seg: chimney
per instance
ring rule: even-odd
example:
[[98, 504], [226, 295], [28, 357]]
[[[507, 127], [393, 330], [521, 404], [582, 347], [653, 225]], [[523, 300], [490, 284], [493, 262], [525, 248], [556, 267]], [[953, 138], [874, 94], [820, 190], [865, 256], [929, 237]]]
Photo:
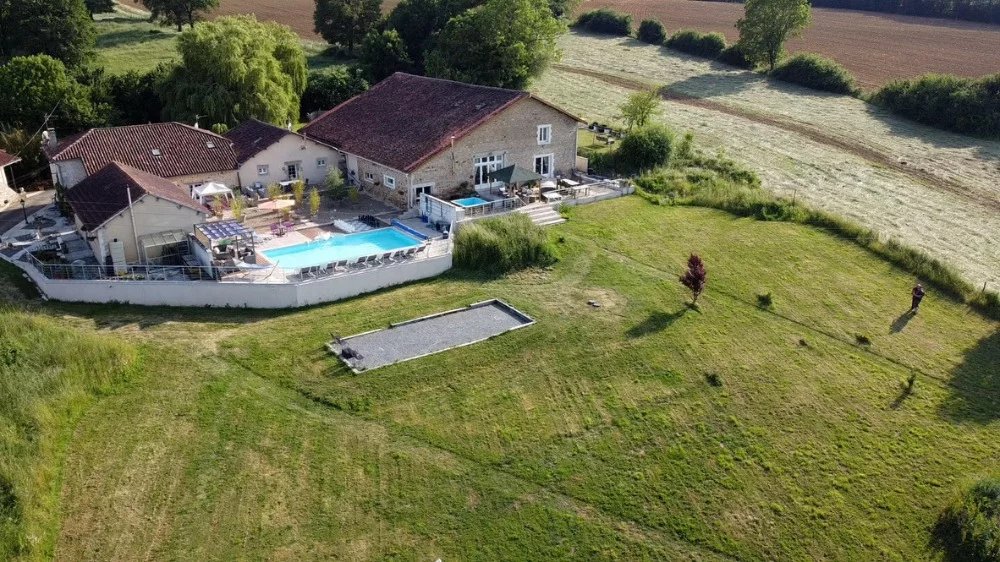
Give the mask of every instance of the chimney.
[[45, 137], [43, 140], [45, 141], [45, 145], [50, 148], [55, 148], [58, 142], [58, 141], [55, 129], [50, 127], [45, 132]]

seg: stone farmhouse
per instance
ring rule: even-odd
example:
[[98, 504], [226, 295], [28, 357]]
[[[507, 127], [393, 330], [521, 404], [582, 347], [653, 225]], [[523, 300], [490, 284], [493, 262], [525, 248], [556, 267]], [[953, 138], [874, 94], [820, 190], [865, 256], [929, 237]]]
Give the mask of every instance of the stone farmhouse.
[[396, 73], [365, 92], [324, 113], [301, 130], [302, 134], [343, 152], [348, 180], [368, 194], [403, 208], [415, 207], [422, 192], [445, 198], [464, 189], [488, 190], [492, 187], [487, 178], [488, 173], [513, 164], [547, 177], [570, 174], [576, 168], [578, 118], [526, 92], [481, 86], [402, 73]]
[[319, 184], [324, 181], [330, 169], [341, 164], [342, 158], [338, 151], [322, 143], [286, 129], [254, 119], [250, 119], [223, 135], [232, 143], [237, 159], [237, 183], [241, 186], [254, 186], [258, 188], [273, 183], [301, 180], [309, 184]]

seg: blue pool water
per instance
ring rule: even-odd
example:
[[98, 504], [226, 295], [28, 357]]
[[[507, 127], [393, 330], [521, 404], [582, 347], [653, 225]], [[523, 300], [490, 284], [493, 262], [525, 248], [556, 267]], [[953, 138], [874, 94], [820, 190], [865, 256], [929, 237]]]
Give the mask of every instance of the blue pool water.
[[471, 207], [487, 203], [490, 201], [477, 197], [470, 197], [454, 200], [451, 202], [462, 207]]
[[344, 260], [355, 260], [361, 257], [421, 246], [421, 241], [394, 228], [383, 228], [369, 231], [332, 236], [326, 240], [317, 239], [311, 242], [260, 252], [267, 260], [286, 269], [299, 269], [323, 265]]

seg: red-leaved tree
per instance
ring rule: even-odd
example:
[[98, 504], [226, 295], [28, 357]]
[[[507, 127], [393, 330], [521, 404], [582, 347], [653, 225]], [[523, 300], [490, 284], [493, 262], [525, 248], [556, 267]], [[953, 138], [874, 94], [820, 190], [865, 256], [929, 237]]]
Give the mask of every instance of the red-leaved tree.
[[687, 261], [688, 268], [684, 275], [678, 278], [683, 285], [691, 290], [693, 299], [691, 304], [697, 304], [697, 300], [704, 289], [706, 281], [706, 271], [702, 259], [696, 254], [691, 254]]

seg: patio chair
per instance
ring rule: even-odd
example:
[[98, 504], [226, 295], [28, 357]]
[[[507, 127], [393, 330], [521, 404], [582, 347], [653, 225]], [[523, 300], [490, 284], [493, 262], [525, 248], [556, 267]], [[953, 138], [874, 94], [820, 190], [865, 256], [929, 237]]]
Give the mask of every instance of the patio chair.
[[273, 236], [282, 236], [284, 233], [281, 225], [277, 223], [270, 224], [270, 230]]
[[350, 260], [342, 260], [333, 264], [333, 269], [336, 271], [342, 271], [346, 269], [348, 265], [349, 261]]
[[282, 227], [287, 230], [294, 230], [295, 224], [294, 222], [290, 221], [282, 221], [281, 224]]

